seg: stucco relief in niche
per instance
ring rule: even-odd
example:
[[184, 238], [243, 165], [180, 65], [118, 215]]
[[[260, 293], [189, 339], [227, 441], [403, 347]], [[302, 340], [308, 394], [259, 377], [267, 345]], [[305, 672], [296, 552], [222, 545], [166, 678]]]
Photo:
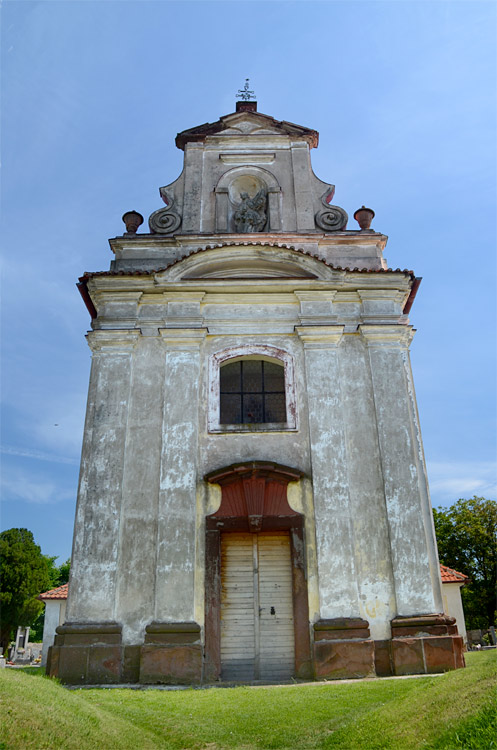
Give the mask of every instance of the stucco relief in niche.
[[280, 208], [279, 204], [281, 189], [275, 177], [269, 171], [256, 167], [239, 167], [228, 171], [220, 179], [215, 189], [216, 203], [216, 232], [252, 233], [270, 231], [278, 231], [280, 227]]
[[149, 227], [151, 232], [157, 234], [169, 234], [174, 232], [181, 226], [181, 217], [175, 208], [175, 203], [174, 198], [171, 193], [166, 192], [165, 188], [160, 188], [160, 194], [162, 199], [167, 206], [152, 213], [149, 218]]

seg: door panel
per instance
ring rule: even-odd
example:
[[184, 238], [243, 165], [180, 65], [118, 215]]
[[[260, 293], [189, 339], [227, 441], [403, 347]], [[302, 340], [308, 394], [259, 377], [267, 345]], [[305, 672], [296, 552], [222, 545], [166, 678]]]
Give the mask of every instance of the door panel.
[[221, 535], [221, 575], [222, 585], [221, 608], [221, 654], [222, 680], [287, 679], [294, 674], [294, 631], [290, 543], [288, 532], [267, 532], [258, 534], [245, 534], [231, 533]]
[[255, 664], [254, 590], [253, 549], [251, 534], [224, 534], [221, 538], [221, 559], [222, 581], [221, 612], [221, 648], [222, 680], [253, 680]]

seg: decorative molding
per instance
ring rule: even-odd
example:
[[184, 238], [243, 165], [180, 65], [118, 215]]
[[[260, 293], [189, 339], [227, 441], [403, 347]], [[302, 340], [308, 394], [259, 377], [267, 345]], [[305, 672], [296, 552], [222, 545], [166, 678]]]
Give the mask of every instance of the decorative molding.
[[164, 188], [160, 188], [160, 194], [167, 206], [152, 213], [149, 218], [149, 227], [151, 232], [157, 234], [170, 234], [176, 231], [181, 224], [181, 217], [174, 208], [175, 201], [171, 194], [168, 194]]
[[344, 331], [344, 325], [330, 326], [320, 326], [296, 326], [295, 330], [302, 341], [305, 349], [323, 349], [331, 347], [337, 347], [341, 342]]
[[333, 300], [337, 292], [336, 290], [329, 290], [299, 291], [295, 290], [294, 295], [298, 298], [300, 304], [299, 321], [301, 326], [326, 325], [334, 325], [337, 321], [337, 316], [336, 312], [333, 308]]
[[325, 208], [315, 213], [315, 221], [317, 226], [326, 232], [331, 232], [340, 231], [345, 229], [348, 221], [348, 216], [344, 209], [334, 205], [330, 205], [328, 201], [332, 199], [334, 192], [334, 188], [328, 188], [321, 198], [321, 202]]
[[129, 354], [134, 348], [141, 335], [140, 329], [126, 329], [116, 330], [101, 329], [89, 332], [86, 336], [88, 344], [94, 354], [103, 353], [114, 353]]
[[241, 165], [262, 164], [260, 163], [270, 164], [274, 162], [275, 158], [275, 153], [268, 153], [260, 152], [258, 153], [223, 153], [219, 154], [219, 158], [224, 164]]
[[168, 348], [183, 349], [193, 349], [198, 348], [205, 338], [207, 334], [207, 329], [203, 328], [160, 328], [159, 333], [163, 342]]
[[206, 518], [207, 526], [215, 528], [220, 519], [246, 519], [251, 532], [261, 532], [265, 516], [276, 517], [280, 520], [284, 517], [296, 518], [301, 515], [290, 507], [287, 497], [287, 486], [289, 482], [299, 480], [303, 475], [301, 471], [270, 462], [255, 461], [243, 464], [237, 464], [208, 474], [205, 478], [209, 483], [219, 484], [222, 489], [222, 499], [219, 509]]
[[[283, 431], [297, 430], [297, 403], [295, 381], [294, 358], [287, 352], [274, 346], [251, 344], [247, 344], [236, 347], [230, 347], [215, 353], [209, 358], [208, 423], [208, 432], [225, 432], [270, 431], [276, 429]], [[284, 365], [286, 409], [287, 422], [285, 423], [257, 425], [221, 425], [220, 420], [220, 379], [219, 372], [221, 365], [230, 360], [238, 360], [251, 357], [276, 361]]]
[[402, 325], [360, 325], [359, 330], [368, 347], [373, 348], [379, 347], [401, 349], [407, 350], [414, 336], [415, 331], [412, 326]]

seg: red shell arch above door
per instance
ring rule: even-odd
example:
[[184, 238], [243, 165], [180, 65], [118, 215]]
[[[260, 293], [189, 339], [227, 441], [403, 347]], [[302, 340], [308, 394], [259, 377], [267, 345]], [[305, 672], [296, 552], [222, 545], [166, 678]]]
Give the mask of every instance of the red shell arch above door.
[[206, 518], [207, 528], [222, 530], [248, 530], [252, 532], [293, 526], [301, 514], [291, 508], [287, 498], [287, 486], [289, 482], [298, 481], [303, 475], [302, 471], [271, 462], [254, 461], [232, 465], [209, 473], [204, 477], [207, 482], [220, 485], [222, 489], [222, 498], [220, 508]]

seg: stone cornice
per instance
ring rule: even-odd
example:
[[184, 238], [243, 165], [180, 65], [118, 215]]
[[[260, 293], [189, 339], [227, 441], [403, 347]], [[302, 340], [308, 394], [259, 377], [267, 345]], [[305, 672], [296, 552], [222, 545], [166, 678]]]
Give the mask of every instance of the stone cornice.
[[94, 353], [105, 353], [103, 352], [128, 354], [132, 351], [141, 335], [140, 329], [124, 329], [114, 330], [100, 329], [89, 332], [86, 336], [88, 344]]
[[304, 342], [304, 348], [316, 348], [320, 349], [339, 346], [344, 332], [344, 326], [339, 325], [335, 326], [318, 326], [296, 326], [295, 330], [299, 337]]
[[402, 325], [359, 325], [359, 331], [366, 342], [369, 348], [383, 348], [408, 349], [415, 332], [412, 326]]
[[184, 293], [216, 293], [230, 294], [261, 293], [263, 288], [265, 293], [322, 292], [357, 293], [358, 288], [364, 292], [366, 286], [371, 290], [386, 290], [385, 298], [389, 298], [390, 292], [398, 290], [406, 294], [409, 290], [409, 280], [403, 272], [361, 274], [344, 271], [330, 279], [287, 278], [281, 277], [226, 279], [207, 278], [203, 279], [189, 279], [170, 281], [154, 273], [146, 274], [95, 275], [88, 280], [88, 288], [91, 295], [97, 292], [142, 292], [148, 294], [160, 294], [173, 292]]
[[132, 237], [126, 236], [117, 236], [108, 240], [112, 251], [124, 252], [128, 249], [135, 251], [141, 248], [149, 250], [158, 249], [176, 249], [192, 247], [203, 249], [209, 247], [250, 244], [299, 246], [309, 244], [330, 246], [337, 245], [344, 245], [363, 246], [378, 245], [383, 250], [386, 245], [388, 237], [382, 233], [372, 232], [365, 235], [362, 231], [350, 230], [344, 230], [331, 233], [320, 232], [304, 233], [270, 232], [247, 234], [242, 235], [233, 233], [213, 234], [191, 234], [163, 236], [165, 235], [138, 233]]
[[207, 334], [207, 329], [203, 328], [160, 328], [159, 333], [162, 340], [168, 349], [195, 349], [199, 347], [204, 340]]

